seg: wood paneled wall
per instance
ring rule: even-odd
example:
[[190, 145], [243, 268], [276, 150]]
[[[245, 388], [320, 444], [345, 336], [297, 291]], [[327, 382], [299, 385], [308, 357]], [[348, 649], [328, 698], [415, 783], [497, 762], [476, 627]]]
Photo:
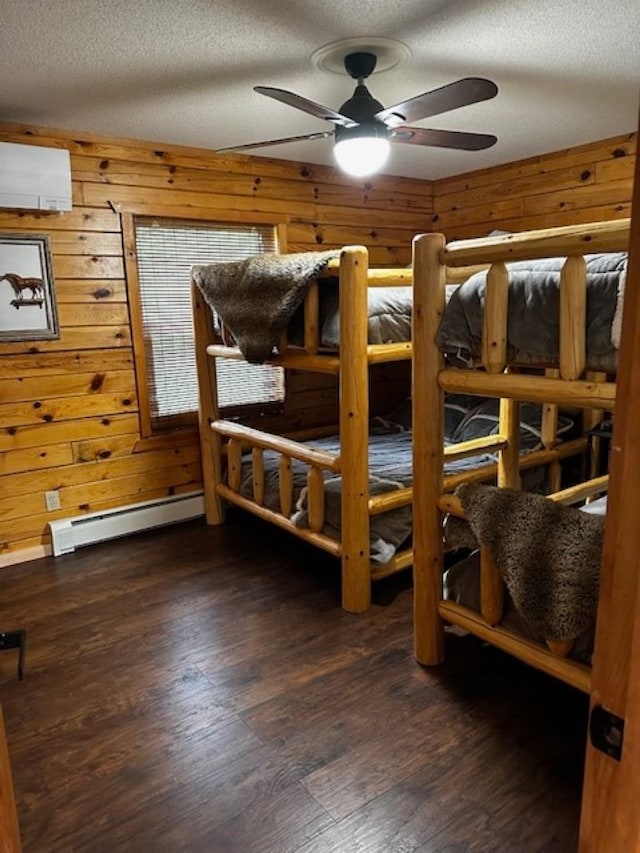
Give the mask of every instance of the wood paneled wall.
[[[236, 155], [223, 158], [205, 150], [151, 144], [0, 123], [0, 140], [67, 148], [71, 151], [74, 210], [63, 214], [0, 211], [0, 231], [46, 234], [50, 236], [61, 330], [60, 341], [0, 344], [0, 564], [43, 554], [48, 542], [47, 523], [51, 520], [197, 489], [201, 483], [198, 441], [194, 430], [146, 439], [140, 433], [120, 217], [117, 209], [188, 216], [195, 208], [214, 217], [241, 212], [276, 213], [287, 222], [289, 252], [361, 243], [370, 247], [373, 264], [408, 264], [412, 237], [420, 231], [443, 230], [448, 239], [483, 235], [493, 229], [516, 230], [628, 216], [635, 151], [635, 134], [436, 182], [384, 177], [366, 182], [347, 181], [332, 168]], [[303, 428], [316, 418], [319, 409], [335, 410], [335, 391], [320, 376], [314, 385], [298, 377], [290, 385], [297, 402], [288, 401], [288, 412]], [[401, 387], [391, 366], [381, 371], [376, 397]], [[43, 492], [54, 489], [60, 493], [61, 510], [47, 513]]]
[[[0, 344], [0, 564], [40, 555], [48, 544], [48, 521], [196, 489], [202, 484], [196, 431], [186, 431], [158, 437], [141, 438], [120, 217], [117, 208], [186, 216], [196, 208], [206, 215], [222, 217], [239, 212], [273, 214], [287, 222], [289, 252], [361, 243], [370, 246], [373, 264], [408, 264], [413, 234], [429, 228], [432, 209], [431, 182], [385, 177], [366, 182], [349, 181], [331, 168], [244, 156], [220, 157], [209, 151], [120, 140], [0, 123], [0, 141], [68, 148], [71, 152], [74, 210], [63, 214], [0, 211], [0, 231], [49, 234], [61, 330], [60, 341]], [[335, 389], [307, 388], [299, 379], [291, 385], [298, 402], [288, 401], [288, 414], [303, 427], [316, 418], [318, 406], [335, 407]], [[58, 490], [62, 509], [47, 513], [43, 496], [46, 490]], [[381, 380], [397, 388], [391, 374]]]
[[637, 133], [633, 133], [603, 141], [437, 181], [434, 185], [434, 210], [431, 230], [444, 232], [448, 240], [487, 236], [492, 230], [520, 231], [628, 217], [630, 213]]

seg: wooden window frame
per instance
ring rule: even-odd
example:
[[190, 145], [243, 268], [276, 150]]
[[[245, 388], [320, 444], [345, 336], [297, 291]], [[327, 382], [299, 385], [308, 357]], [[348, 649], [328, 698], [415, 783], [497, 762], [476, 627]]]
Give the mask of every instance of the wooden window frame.
[[[276, 239], [279, 252], [287, 252], [287, 226], [290, 218], [281, 214], [273, 215], [263, 213], [187, 207], [181, 206], [121, 205], [113, 203], [112, 208], [120, 215], [122, 231], [126, 287], [129, 308], [133, 355], [139, 405], [140, 434], [144, 438], [152, 438], [174, 431], [193, 430], [198, 419], [185, 412], [183, 424], [181, 415], [176, 416], [172, 424], [164, 428], [153, 427], [148, 393], [149, 385], [143, 329], [142, 305], [138, 274], [135, 223], [135, 217], [180, 220], [223, 225], [237, 224], [272, 226], [276, 231]], [[225, 415], [232, 416], [242, 414], [246, 407], [226, 407]]]

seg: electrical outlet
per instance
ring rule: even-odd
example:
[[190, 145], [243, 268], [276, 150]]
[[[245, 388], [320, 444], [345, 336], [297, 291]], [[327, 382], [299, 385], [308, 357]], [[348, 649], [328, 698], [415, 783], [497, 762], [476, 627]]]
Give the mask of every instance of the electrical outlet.
[[57, 490], [45, 491], [45, 501], [46, 507], [48, 511], [52, 511], [57, 510], [61, 508], [59, 492]]

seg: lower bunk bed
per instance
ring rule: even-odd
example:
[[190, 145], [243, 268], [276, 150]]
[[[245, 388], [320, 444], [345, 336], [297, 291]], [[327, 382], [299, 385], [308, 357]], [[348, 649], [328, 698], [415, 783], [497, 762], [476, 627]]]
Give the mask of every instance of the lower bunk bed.
[[[391, 490], [370, 489], [369, 448], [372, 396], [368, 382], [371, 366], [404, 361], [407, 393], [410, 383], [411, 269], [370, 270], [367, 249], [356, 246], [339, 251], [262, 257], [256, 260], [256, 276], [240, 264], [223, 271], [215, 264], [192, 271], [196, 356], [200, 397], [199, 418], [206, 514], [209, 524], [223, 523], [227, 505], [235, 504], [340, 559], [342, 567], [342, 604], [347, 611], [360, 612], [369, 608], [372, 576], [398, 571], [411, 565], [410, 549], [397, 550], [382, 567], [370, 559], [370, 520], [386, 510], [400, 511], [411, 504], [411, 489], [392, 484]], [[266, 419], [224, 418], [219, 404], [217, 374], [219, 359], [231, 359], [241, 364], [266, 363], [284, 368], [285, 396], [277, 427], [262, 427]], [[331, 379], [335, 405], [318, 419], [317, 425], [288, 423], [289, 394], [294, 378], [318, 373]], [[261, 304], [268, 321], [256, 332], [253, 314]], [[341, 486], [337, 505], [329, 497], [337, 480]], [[212, 312], [221, 323], [226, 334], [215, 333]], [[296, 508], [304, 490], [305, 508]]]
[[[409, 369], [412, 349], [409, 324], [382, 316], [391, 304], [394, 313], [411, 318], [413, 269], [371, 269], [366, 248], [356, 246], [343, 248], [335, 259], [319, 253], [309, 253], [313, 276], [288, 304], [293, 309], [260, 338], [260, 351], [256, 357], [254, 339], [243, 331], [233, 298], [230, 309], [207, 285], [218, 270], [208, 266], [193, 269], [193, 295], [196, 355], [200, 396], [199, 417], [206, 513], [209, 524], [222, 523], [227, 503], [237, 505], [341, 559], [343, 605], [347, 611], [362, 612], [370, 606], [372, 581], [411, 567], [413, 560], [412, 524], [413, 460], [410, 403], [406, 399], [388, 413], [375, 398], [371, 370], [387, 362], [404, 361]], [[217, 358], [246, 362], [245, 355], [291, 370], [335, 375], [338, 386], [338, 422], [277, 433], [221, 416], [217, 390]], [[449, 401], [446, 456], [446, 483], [452, 489], [461, 482], [490, 481], [496, 476], [495, 436], [482, 434], [493, 431], [498, 420], [494, 411], [473, 419], [463, 396]], [[532, 430], [546, 437], [540, 448], [527, 447], [518, 464], [524, 471], [548, 463], [557, 474], [561, 458], [584, 452], [584, 437], [557, 443], [562, 430], [552, 410], [539, 410]], [[269, 273], [262, 260], [257, 296], [245, 291], [240, 301], [251, 307], [265, 294], [261, 284]], [[222, 344], [214, 328], [211, 308], [223, 319], [228, 341]], [[325, 286], [339, 312], [323, 312]], [[302, 333], [296, 337], [294, 308], [299, 313]], [[232, 269], [231, 280], [236, 282], [243, 269]], [[290, 264], [292, 256], [282, 255], [283, 263]], [[234, 341], [245, 342], [244, 352]]]
[[[590, 691], [590, 657], [597, 604], [599, 573], [606, 501], [595, 500], [607, 492], [607, 475], [599, 472], [598, 437], [590, 440], [590, 459], [581, 478], [563, 490], [557, 482], [548, 496], [523, 493], [518, 461], [520, 453], [520, 413], [526, 403], [536, 402], [556, 417], [559, 410], [584, 410], [587, 429], [615, 409], [617, 347], [623, 302], [629, 220], [615, 221], [446, 244], [443, 235], [423, 235], [414, 241], [413, 417], [424, 429], [414, 431], [414, 644], [417, 661], [428, 666], [443, 662], [445, 624], [463, 630], [584, 691]], [[445, 458], [442, 448], [446, 395], [452, 393], [494, 398], [499, 410], [496, 487], [465, 485], [451, 491], [444, 475]], [[447, 303], [446, 283], [451, 269], [473, 265], [485, 268], [456, 291]], [[468, 546], [472, 554], [453, 566], [445, 557], [448, 547]], [[518, 271], [532, 262], [545, 280], [542, 284], [528, 273], [524, 285]], [[549, 303], [543, 318], [534, 311], [533, 322], [522, 323], [542, 301]]]

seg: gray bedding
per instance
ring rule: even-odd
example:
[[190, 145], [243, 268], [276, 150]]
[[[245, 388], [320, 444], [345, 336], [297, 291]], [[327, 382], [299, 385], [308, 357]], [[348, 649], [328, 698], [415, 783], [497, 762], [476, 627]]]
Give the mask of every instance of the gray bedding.
[[[368, 343], [375, 344], [409, 341], [411, 336], [412, 287], [368, 288]], [[339, 314], [339, 305], [337, 284], [322, 283], [321, 290], [322, 295], [320, 311], [321, 329], [321, 346], [338, 350], [340, 325]]]
[[[384, 434], [372, 436], [369, 448], [370, 489], [373, 494], [400, 488], [411, 482], [412, 450], [410, 433], [388, 432]], [[411, 532], [411, 508], [401, 508], [376, 517], [370, 528], [371, 560], [383, 564], [389, 561], [397, 549]], [[322, 532], [334, 538], [340, 539], [341, 517], [340, 478], [327, 471], [325, 478], [325, 525]], [[292, 518], [297, 527], [309, 527], [306, 506], [306, 478], [308, 466], [294, 459], [292, 465], [295, 511]], [[278, 476], [279, 454], [267, 450], [264, 455], [265, 481], [265, 506], [279, 512], [279, 480]], [[339, 437], [334, 436], [315, 440], [308, 444], [336, 455], [340, 449]], [[252, 491], [251, 465], [248, 460], [243, 466], [241, 493], [251, 497]]]
[[[509, 359], [524, 364], [552, 364], [558, 361], [559, 315], [559, 280], [564, 258], [553, 258], [544, 260], [519, 262], [507, 265], [510, 273], [508, 337]], [[586, 256], [587, 270], [587, 364], [590, 369], [612, 372], [616, 369], [619, 329], [627, 262], [627, 253], [604, 253]], [[453, 365], [469, 367], [481, 355], [482, 311], [486, 281], [486, 272], [476, 274], [451, 292], [438, 334], [438, 344]]]
[[[412, 485], [411, 400], [406, 400], [382, 418], [376, 418], [370, 434], [369, 455], [369, 492], [373, 495]], [[498, 432], [498, 400], [467, 395], [447, 395], [445, 402], [445, 444], [458, 443]], [[412, 521], [411, 507], [404, 507], [371, 517], [370, 554], [373, 562], [385, 565], [410, 537]], [[323, 533], [340, 540], [341, 519], [340, 478], [328, 472], [325, 478], [325, 524]], [[526, 453], [540, 446], [541, 406], [525, 403], [520, 410], [521, 423], [520, 442], [522, 452]], [[292, 467], [294, 478], [294, 501], [296, 509], [292, 519], [297, 526], [307, 528], [306, 479], [308, 468], [304, 463], [294, 461]], [[279, 512], [278, 454], [266, 451], [264, 455], [265, 465], [265, 506]], [[445, 473], [451, 474], [465, 471], [495, 461], [492, 455], [485, 453], [445, 464]], [[338, 436], [309, 442], [314, 446], [334, 454], [340, 451]], [[251, 465], [247, 457], [243, 470], [241, 492], [249, 498], [252, 494]], [[543, 470], [538, 468], [528, 472], [527, 488], [534, 489], [542, 487]], [[560, 436], [572, 428], [572, 421], [560, 417], [558, 431]]]
[[[217, 264], [194, 268], [193, 275], [209, 303], [235, 333], [247, 360], [261, 362], [267, 358], [288, 322], [291, 343], [302, 343], [303, 316], [300, 304], [304, 288], [317, 268], [336, 252], [276, 256], [263, 256], [236, 264]], [[509, 301], [509, 358], [524, 363], [545, 364], [558, 362], [558, 287], [563, 258], [509, 264], [511, 283]], [[588, 321], [587, 341], [588, 365], [593, 370], [615, 370], [627, 257], [625, 252], [587, 255]], [[451, 292], [437, 342], [450, 359], [462, 366], [468, 366], [480, 355], [483, 305], [486, 273], [478, 273]], [[369, 343], [376, 344], [411, 340], [412, 287], [368, 288]], [[320, 290], [321, 346], [331, 349], [339, 348], [339, 307], [337, 279], [323, 279]], [[307, 260], [299, 281], [280, 265]], [[243, 264], [259, 262], [260, 273], [256, 281], [247, 276]], [[265, 272], [264, 265], [269, 257], [274, 265], [275, 285]], [[223, 283], [213, 292], [210, 276], [224, 272]], [[238, 265], [246, 295], [238, 302]], [[278, 291], [269, 297], [269, 283]], [[225, 291], [231, 286], [231, 296]]]
[[[407, 431], [393, 431], [381, 428], [379, 432], [371, 436], [369, 448], [370, 493], [374, 495], [411, 485], [412, 475], [412, 448], [411, 433]], [[386, 564], [395, 553], [410, 537], [412, 520], [411, 506], [400, 508], [372, 517], [370, 535], [370, 552], [372, 562]], [[340, 478], [328, 472], [325, 478], [325, 525], [322, 532], [336, 539], [340, 539], [341, 517]], [[306, 477], [308, 466], [294, 460], [292, 467], [294, 478], [294, 500], [297, 506], [291, 520], [300, 528], [309, 527], [306, 504]], [[268, 451], [264, 453], [265, 469], [265, 506], [279, 512], [278, 454]], [[448, 472], [463, 471], [493, 460], [488, 454], [453, 462], [445, 467]], [[339, 437], [330, 437], [315, 440], [309, 444], [332, 453], [339, 453]], [[241, 493], [250, 497], [252, 493], [251, 463], [248, 459], [243, 466]]]

